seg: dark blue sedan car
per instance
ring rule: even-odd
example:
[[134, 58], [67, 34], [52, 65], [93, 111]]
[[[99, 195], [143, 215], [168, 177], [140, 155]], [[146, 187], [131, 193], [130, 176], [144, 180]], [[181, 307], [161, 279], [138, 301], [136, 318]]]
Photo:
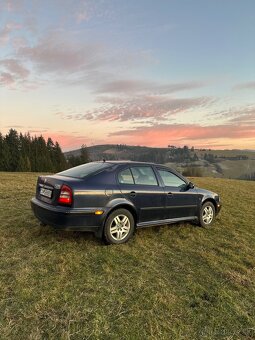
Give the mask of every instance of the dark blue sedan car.
[[174, 223], [184, 221], [194, 221], [203, 226], [210, 226], [221, 207], [219, 195], [210, 191], [198, 188], [177, 172], [163, 165], [126, 161], [103, 161], [84, 164], [50, 176], [40, 176], [37, 183], [36, 196], [31, 201], [32, 208], [36, 217], [45, 225], [49, 225], [59, 229], [72, 230], [92, 231], [99, 237], [103, 238], [107, 243], [123, 243], [129, 240], [136, 228]]

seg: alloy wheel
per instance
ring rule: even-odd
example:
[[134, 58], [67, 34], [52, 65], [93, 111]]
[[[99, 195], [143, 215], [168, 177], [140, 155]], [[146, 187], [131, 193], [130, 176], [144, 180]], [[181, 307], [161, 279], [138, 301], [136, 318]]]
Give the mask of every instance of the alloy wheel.
[[209, 206], [205, 206], [203, 211], [202, 218], [204, 223], [206, 224], [210, 224], [212, 221], [214, 217], [214, 213], [212, 207], [208, 205]]
[[128, 234], [131, 226], [129, 218], [125, 215], [117, 215], [112, 221], [110, 225], [110, 232], [111, 236], [114, 240], [119, 241], [124, 240]]

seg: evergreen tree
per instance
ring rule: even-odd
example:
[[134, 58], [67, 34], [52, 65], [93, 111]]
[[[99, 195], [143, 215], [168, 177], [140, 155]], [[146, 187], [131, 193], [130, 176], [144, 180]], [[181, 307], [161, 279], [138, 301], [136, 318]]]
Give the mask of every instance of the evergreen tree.
[[30, 156], [31, 170], [31, 171], [35, 172], [40, 170], [37, 170], [37, 152], [38, 154], [37, 147], [37, 138], [36, 136], [31, 139], [30, 152], [31, 152]]
[[80, 158], [79, 156], [77, 157], [73, 155], [71, 155], [68, 159], [68, 166], [70, 167], [74, 167], [80, 164], [80, 161], [79, 163]]
[[[80, 151], [80, 155], [76, 156], [72, 155], [68, 158], [68, 166], [70, 167], [74, 167], [82, 164], [90, 162], [89, 161], [89, 155], [87, 147], [83, 144], [81, 147]], [[112, 156], [111, 158], [113, 158]]]
[[0, 170], [3, 171], [10, 171], [10, 165], [9, 167], [11, 155], [10, 154], [9, 148], [4, 137], [1, 135], [0, 142]]
[[22, 171], [27, 172], [31, 171], [30, 155], [31, 153], [31, 139], [29, 134], [22, 135], [22, 133], [21, 132], [19, 136], [20, 142], [20, 157], [17, 169], [17, 171]]
[[0, 171], [26, 171], [42, 172], [40, 171], [49, 172], [54, 172], [63, 170], [67, 168], [67, 163], [65, 158], [58, 143], [54, 144], [51, 138], [48, 137], [47, 144], [43, 136], [30, 137], [29, 133], [23, 135], [22, 133], [18, 134], [17, 130], [11, 129], [5, 137], [0, 132]]
[[51, 163], [51, 168], [53, 172], [56, 168], [55, 163], [54, 157], [55, 147], [54, 143], [51, 138], [48, 138], [46, 146], [47, 146], [47, 150], [49, 154]]
[[58, 172], [66, 169], [67, 168], [67, 164], [66, 159], [63, 153], [58, 142], [55, 143], [54, 154], [54, 168], [56, 172]]
[[20, 153], [20, 140], [17, 131], [13, 129], [10, 129], [8, 134], [6, 135], [5, 140], [7, 144], [9, 151], [11, 157], [9, 158], [8, 171], [16, 171], [19, 163]]
[[4, 149], [4, 140], [2, 135], [0, 132], [0, 171], [3, 171], [3, 163], [4, 151], [3, 147]]
[[41, 136], [40, 135], [37, 139], [37, 169], [40, 169], [37, 171], [43, 171], [47, 172], [47, 171], [51, 172], [53, 169], [49, 152], [48, 151], [46, 143], [43, 137]]
[[24, 172], [30, 172], [31, 170], [31, 166], [30, 161], [28, 157], [29, 156], [21, 156], [19, 160], [19, 165], [18, 163], [17, 171]]

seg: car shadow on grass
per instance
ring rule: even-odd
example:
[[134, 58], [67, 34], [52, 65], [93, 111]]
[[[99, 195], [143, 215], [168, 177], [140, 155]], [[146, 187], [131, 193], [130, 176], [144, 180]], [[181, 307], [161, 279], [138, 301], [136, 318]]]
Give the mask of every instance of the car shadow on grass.
[[41, 237], [46, 237], [55, 238], [57, 242], [58, 241], [71, 240], [75, 241], [79, 240], [90, 241], [94, 243], [95, 244], [102, 244], [102, 242], [100, 239], [96, 238], [93, 232], [72, 231], [66, 230], [58, 230], [53, 228], [49, 226], [43, 226], [39, 225], [36, 232], [36, 236]]
[[[87, 241], [92, 243], [95, 245], [106, 245], [103, 240], [95, 236], [93, 232], [74, 231], [66, 230], [58, 230], [53, 228], [49, 226], [44, 226], [38, 225], [36, 229], [35, 235], [40, 238], [40, 237], [44, 237], [54, 238], [58, 242], [66, 240], [78, 242], [76, 241]], [[160, 235], [170, 230], [175, 233], [181, 236], [182, 232], [186, 229], [188, 230], [197, 229], [201, 229], [201, 227], [194, 223], [186, 222], [180, 222], [178, 223], [165, 225], [146, 227], [148, 228], [140, 228], [135, 231], [135, 235], [132, 239], [134, 240], [136, 236], [141, 237], [146, 237], [146, 235], [155, 233]]]

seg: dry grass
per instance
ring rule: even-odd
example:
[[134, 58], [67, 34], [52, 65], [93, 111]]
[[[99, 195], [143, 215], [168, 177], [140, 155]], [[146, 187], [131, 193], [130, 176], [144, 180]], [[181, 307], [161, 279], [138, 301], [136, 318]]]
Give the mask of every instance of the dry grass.
[[255, 245], [255, 182], [205, 178], [191, 179], [198, 185], [221, 193], [224, 207], [212, 229], [204, 229], [187, 224], [169, 226], [140, 230], [128, 244], [117, 246], [104, 246], [91, 235], [75, 232], [56, 232], [48, 228], [41, 228], [30, 210], [30, 199], [33, 195], [37, 174], [0, 173], [0, 233], [1, 251], [0, 274], [0, 339], [7, 339], [242, 339], [255, 338], [255, 261], [254, 257]]

